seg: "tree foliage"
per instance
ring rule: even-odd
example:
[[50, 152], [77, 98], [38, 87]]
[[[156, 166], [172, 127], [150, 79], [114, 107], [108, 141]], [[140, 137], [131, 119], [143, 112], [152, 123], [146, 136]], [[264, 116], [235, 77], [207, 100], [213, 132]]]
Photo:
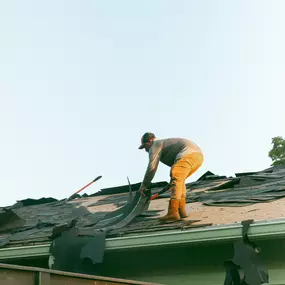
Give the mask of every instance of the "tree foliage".
[[272, 144], [273, 146], [269, 153], [269, 157], [271, 158], [273, 162], [272, 164], [273, 166], [284, 165], [285, 167], [285, 140], [281, 137], [280, 136], [272, 138]]

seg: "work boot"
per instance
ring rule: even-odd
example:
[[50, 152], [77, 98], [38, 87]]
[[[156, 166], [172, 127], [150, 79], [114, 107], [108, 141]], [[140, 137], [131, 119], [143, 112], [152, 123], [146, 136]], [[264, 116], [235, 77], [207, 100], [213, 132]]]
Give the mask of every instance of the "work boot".
[[186, 197], [181, 197], [181, 199], [179, 205], [179, 214], [181, 218], [185, 218], [188, 217], [186, 210]]
[[162, 222], [168, 223], [166, 222], [174, 222], [180, 220], [180, 216], [178, 211], [179, 207], [179, 200], [175, 199], [170, 199], [169, 204], [168, 212], [166, 216], [160, 218], [158, 219]]

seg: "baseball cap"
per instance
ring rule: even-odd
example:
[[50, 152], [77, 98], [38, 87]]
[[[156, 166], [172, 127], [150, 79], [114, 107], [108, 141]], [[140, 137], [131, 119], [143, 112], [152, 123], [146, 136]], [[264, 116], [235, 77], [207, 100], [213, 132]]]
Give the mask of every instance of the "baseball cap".
[[154, 134], [150, 132], [148, 132], [144, 134], [141, 139], [141, 144], [139, 148], [139, 149], [143, 149], [145, 146], [143, 145], [151, 140], [151, 139], [156, 138]]

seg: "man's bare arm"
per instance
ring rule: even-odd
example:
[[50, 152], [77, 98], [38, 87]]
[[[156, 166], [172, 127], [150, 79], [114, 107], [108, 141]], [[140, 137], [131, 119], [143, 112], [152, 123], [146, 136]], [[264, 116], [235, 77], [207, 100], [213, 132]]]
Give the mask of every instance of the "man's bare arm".
[[141, 188], [146, 188], [151, 182], [154, 177], [157, 170], [160, 159], [162, 147], [161, 143], [156, 145], [152, 145], [154, 146], [150, 149], [149, 158], [149, 163], [144, 177], [143, 181], [141, 185]]

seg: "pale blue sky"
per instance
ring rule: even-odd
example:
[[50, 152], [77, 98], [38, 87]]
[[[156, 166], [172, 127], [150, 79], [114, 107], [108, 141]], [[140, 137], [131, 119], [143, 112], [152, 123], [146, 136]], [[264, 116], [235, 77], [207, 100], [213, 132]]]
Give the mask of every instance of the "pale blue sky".
[[[138, 150], [141, 135], [148, 130], [160, 137], [185, 137], [193, 140], [204, 150], [205, 160], [204, 165], [188, 182], [195, 180], [207, 170], [223, 175], [232, 175], [236, 172], [261, 170], [270, 166], [271, 162], [268, 156], [272, 137], [285, 134], [284, 90], [285, 58], [285, 1], [240, 0], [236, 1], [189, 1], [133, 1], [70, 1], [9, 1], [0, 2], [0, 125], [1, 129], [0, 172], [1, 206], [12, 204], [18, 199], [48, 197], [65, 198], [100, 174], [104, 177], [85, 191], [90, 194], [101, 188], [127, 183], [126, 176], [134, 183], [142, 180], [148, 160], [147, 153]], [[169, 168], [161, 164], [153, 181], [164, 181], [169, 179]]]

